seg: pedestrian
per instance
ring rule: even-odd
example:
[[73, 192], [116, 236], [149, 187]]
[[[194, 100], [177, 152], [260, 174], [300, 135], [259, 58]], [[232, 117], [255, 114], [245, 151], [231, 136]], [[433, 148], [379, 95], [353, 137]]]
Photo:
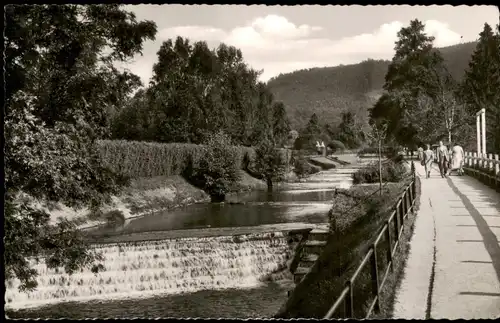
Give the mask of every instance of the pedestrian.
[[418, 155], [418, 160], [422, 161], [423, 160], [423, 156], [424, 150], [422, 147], [418, 147], [418, 151], [417, 149]]
[[448, 148], [444, 145], [442, 141], [439, 141], [439, 146], [437, 150], [437, 154], [438, 164], [440, 172], [442, 178], [446, 178], [448, 170], [449, 154]]
[[425, 168], [426, 179], [427, 178], [429, 178], [433, 161], [434, 161], [434, 153], [432, 149], [431, 148], [430, 144], [427, 144], [426, 147], [427, 148], [423, 153], [422, 164]]
[[451, 159], [451, 163], [449, 172], [451, 175], [451, 171], [456, 170], [458, 174], [459, 175], [463, 175], [463, 174], [464, 152], [462, 147], [459, 145], [455, 145], [451, 150], [452, 155]]

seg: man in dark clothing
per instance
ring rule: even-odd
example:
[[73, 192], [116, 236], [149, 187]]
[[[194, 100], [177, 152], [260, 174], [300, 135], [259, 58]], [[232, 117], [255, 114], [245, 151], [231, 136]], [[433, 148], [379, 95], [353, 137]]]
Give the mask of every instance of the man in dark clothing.
[[442, 141], [439, 141], [439, 146], [437, 150], [437, 154], [438, 164], [440, 172], [442, 178], [446, 178], [448, 170], [449, 154], [447, 147], [444, 145]]

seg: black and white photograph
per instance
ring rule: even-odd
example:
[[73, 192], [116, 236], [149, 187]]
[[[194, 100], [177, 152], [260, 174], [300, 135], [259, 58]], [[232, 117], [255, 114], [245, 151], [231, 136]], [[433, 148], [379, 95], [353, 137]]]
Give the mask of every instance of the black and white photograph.
[[254, 5], [81, 3], [77, 4], [26, 4], [4, 4], [4, 217], [3, 226], [4, 310], [6, 319], [332, 319], [499, 319], [500, 311], [500, 7], [488, 5]]

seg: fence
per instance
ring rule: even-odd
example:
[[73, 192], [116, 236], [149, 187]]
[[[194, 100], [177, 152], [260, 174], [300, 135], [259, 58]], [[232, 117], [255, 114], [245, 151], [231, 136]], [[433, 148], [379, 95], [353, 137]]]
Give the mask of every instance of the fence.
[[465, 152], [464, 165], [464, 169], [468, 174], [478, 178], [488, 183], [498, 189], [499, 189], [500, 177], [500, 163], [499, 154], [484, 154], [480, 156], [476, 153], [469, 152]]
[[[393, 257], [398, 249], [400, 237], [403, 232], [404, 222], [407, 218], [408, 214], [413, 211], [416, 199], [415, 168], [414, 161], [411, 165], [413, 176], [412, 180], [396, 203], [394, 209], [359, 266], [351, 277], [346, 283], [345, 287], [330, 309], [324, 317], [326, 319], [330, 319], [344, 302], [344, 311], [346, 318], [352, 318], [354, 310], [354, 292], [353, 287], [358, 276], [368, 263], [371, 265], [371, 274], [373, 298], [366, 315], [367, 319], [373, 311], [380, 311], [380, 301], [379, 292], [383, 287], [390, 271], [393, 270]], [[385, 253], [387, 258], [387, 265], [382, 280], [379, 280], [377, 246], [385, 235], [388, 242], [388, 246]], [[393, 245], [390, 230], [394, 230], [394, 247]]]

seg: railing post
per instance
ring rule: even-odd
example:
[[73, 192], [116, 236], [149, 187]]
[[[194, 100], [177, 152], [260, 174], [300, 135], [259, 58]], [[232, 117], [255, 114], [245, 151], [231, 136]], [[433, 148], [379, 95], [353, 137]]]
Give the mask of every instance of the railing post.
[[388, 243], [387, 256], [387, 260], [391, 267], [391, 270], [394, 270], [394, 266], [392, 260], [392, 241], [390, 231], [390, 219], [387, 220], [387, 225], [386, 236]]
[[407, 194], [407, 204], [408, 202], [407, 206], [408, 206], [407, 210], [406, 214], [407, 212], [407, 216], [410, 211], [412, 206], [412, 202], [411, 195], [412, 195], [411, 190], [411, 185], [409, 188], [409, 194]]
[[473, 165], [476, 166], [478, 165], [478, 160], [475, 158], [477, 157], [477, 153], [475, 151], [473, 154], [474, 159], [473, 160]]
[[349, 291], [347, 297], [346, 297], [344, 302], [345, 306], [345, 318], [352, 318], [354, 310], [353, 307], [353, 285], [351, 281], [349, 280], [345, 285], [349, 287]]
[[402, 215], [401, 222], [402, 229], [404, 232], [404, 228], [405, 218], [408, 212], [410, 205], [409, 207], [408, 200], [408, 193], [406, 190], [405, 193], [403, 197], [404, 199], [404, 211]]
[[400, 206], [400, 210], [399, 217], [400, 215], [399, 222], [400, 228], [398, 228], [398, 236], [401, 229], [402, 226], [403, 228], [404, 218], [405, 211], [404, 202], [404, 194], [403, 197], [402, 196]]
[[499, 154], [495, 154], [494, 157], [495, 161], [495, 165], [494, 170], [495, 168], [495, 175], [498, 176], [500, 172], [500, 163]]
[[497, 190], [498, 191], [500, 189], [499, 186], [500, 166], [500, 161], [499, 156], [500, 155], [496, 154], [494, 156], [495, 163], [494, 168], [494, 174], [495, 190]]
[[373, 244], [372, 247], [373, 248], [373, 252], [371, 258], [371, 268], [372, 284], [372, 288], [373, 296], [378, 298], [377, 299], [377, 300], [374, 307], [375, 312], [380, 312], [380, 308], [379, 291], [378, 271], [377, 264], [377, 251], [376, 244]]
[[491, 154], [488, 154], [488, 170], [490, 171], [492, 170], [494, 166], [493, 162], [492, 158], [493, 160], [493, 154], [489, 153]]
[[413, 196], [414, 194], [412, 188], [413, 185], [411, 185], [408, 187], [409, 195], [409, 208], [411, 208], [413, 201]]
[[399, 219], [400, 207], [396, 207], [394, 219], [394, 224], [395, 224], [394, 228], [395, 236], [395, 241], [399, 241]]

